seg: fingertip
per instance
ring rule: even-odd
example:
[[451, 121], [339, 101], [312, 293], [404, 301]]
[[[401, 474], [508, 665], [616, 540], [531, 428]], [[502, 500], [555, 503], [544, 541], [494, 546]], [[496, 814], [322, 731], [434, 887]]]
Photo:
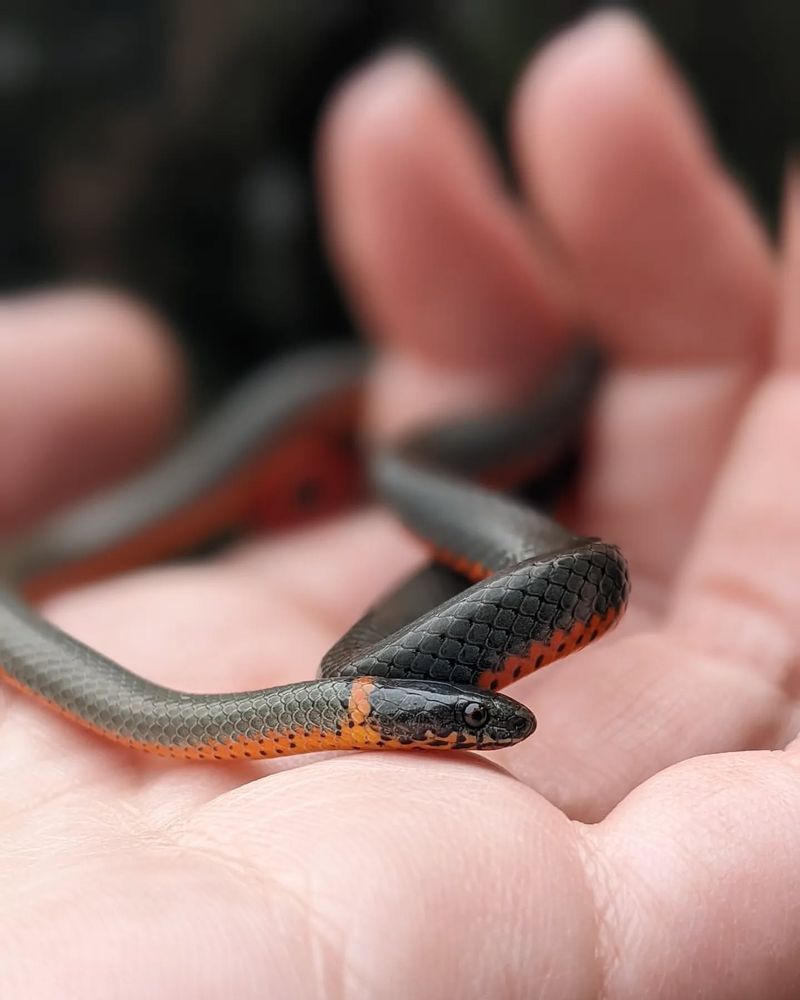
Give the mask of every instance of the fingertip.
[[617, 105], [621, 98], [633, 108], [647, 112], [650, 94], [634, 84], [638, 78], [667, 77], [679, 96], [685, 98], [684, 109], [694, 113], [688, 94], [680, 95], [683, 85], [646, 23], [630, 12], [614, 9], [591, 14], [556, 35], [535, 54], [521, 77], [512, 101], [511, 115], [512, 135], [518, 154], [525, 165], [535, 167], [540, 156], [546, 158], [547, 150], [528, 127], [533, 117], [539, 127], [545, 127], [552, 118], [560, 122], [571, 113], [577, 114], [583, 123], [591, 127], [594, 111], [622, 113]]
[[768, 332], [773, 296], [773, 275], [768, 243], [755, 215], [716, 159], [712, 143], [688, 89], [646, 25], [632, 13], [613, 11], [593, 15], [556, 37], [534, 59], [521, 81], [514, 104], [511, 125], [515, 152], [524, 188], [550, 227], [574, 274], [589, 318], [615, 350], [641, 361], [704, 361], [758, 351]]
[[[634, 158], [629, 171], [642, 170], [647, 174], [658, 170], [659, 144], [668, 145], [667, 160], [672, 170], [674, 161], [698, 154], [709, 155], [711, 147], [687, 90], [644, 22], [629, 12], [613, 10], [593, 14], [557, 35], [533, 59], [523, 75], [513, 100], [511, 120], [512, 140], [524, 185], [567, 241], [581, 238], [590, 206], [603, 186], [617, 187], [620, 175], [620, 141], [629, 146], [623, 151]], [[668, 119], [669, 133], [652, 125]], [[630, 199], [638, 195], [636, 185], [627, 192]], [[592, 173], [593, 184], [586, 184], [587, 171]], [[640, 144], [638, 149], [630, 140], [631, 136]]]
[[335, 137], [339, 129], [345, 127], [358, 129], [364, 127], [367, 134], [371, 134], [371, 119], [377, 118], [381, 120], [391, 111], [400, 111], [416, 91], [424, 93], [437, 90], [437, 73], [431, 61], [419, 50], [409, 46], [398, 45], [384, 50], [353, 71], [334, 90], [326, 103], [321, 120], [321, 152], [325, 152], [325, 141]]
[[513, 355], [515, 375], [535, 351], [541, 357], [561, 334], [561, 316], [549, 286], [550, 272], [504, 187], [501, 173], [486, 139], [455, 92], [419, 52], [403, 49], [388, 53], [355, 75], [332, 99], [321, 131], [319, 165], [329, 247], [368, 333], [389, 346], [437, 364], [466, 369], [511, 367], [507, 360]]
[[377, 170], [392, 166], [398, 153], [408, 155], [409, 141], [419, 126], [418, 115], [435, 109], [441, 99], [441, 84], [433, 67], [419, 51], [405, 47], [398, 47], [384, 52], [372, 59], [345, 79], [328, 100], [321, 119], [317, 148], [318, 178], [326, 200], [325, 207], [333, 228], [332, 237], [336, 239], [342, 222], [338, 212], [346, 213], [351, 225], [362, 220], [353, 217], [353, 208], [347, 196], [356, 192], [356, 208], [360, 207], [359, 189], [365, 183], [372, 185], [381, 181], [372, 159], [377, 159]]
[[[407, 260], [431, 236], [439, 242], [439, 216], [448, 211], [451, 191], [483, 189], [488, 183], [499, 184], [499, 174], [484, 142], [460, 101], [421, 51], [398, 47], [376, 57], [343, 83], [330, 100], [320, 131], [318, 164], [331, 251], [360, 302], [377, 299], [374, 332], [381, 334], [395, 325], [386, 313], [392, 311], [392, 289], [384, 290], [382, 262], [395, 251], [400, 281], [405, 282], [413, 262]], [[427, 212], [427, 225], [418, 224]], [[377, 282], [377, 292], [369, 290]]]

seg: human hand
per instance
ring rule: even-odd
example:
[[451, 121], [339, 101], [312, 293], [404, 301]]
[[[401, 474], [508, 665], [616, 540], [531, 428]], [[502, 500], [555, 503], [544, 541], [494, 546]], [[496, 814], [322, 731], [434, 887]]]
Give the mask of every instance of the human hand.
[[[5, 958], [0, 979], [8, 995], [51, 996], [491, 997], [795, 997], [800, 985], [794, 881], [800, 837], [795, 704], [800, 595], [796, 581], [800, 400], [792, 371], [800, 355], [800, 301], [789, 280], [800, 271], [800, 196], [794, 195], [779, 324], [773, 259], [754, 218], [716, 161], [683, 92], [651, 41], [627, 16], [609, 15], [588, 21], [548, 46], [523, 79], [515, 99], [512, 133], [524, 203], [509, 200], [474, 127], [445, 85], [417, 58], [398, 53], [357, 76], [333, 103], [323, 132], [320, 163], [331, 248], [363, 323], [384, 349], [374, 383], [374, 426], [385, 433], [416, 419], [521, 390], [577, 316], [613, 351], [616, 366], [596, 407], [576, 527], [621, 544], [633, 568], [633, 605], [615, 636], [511, 688], [540, 718], [534, 739], [493, 757], [414, 754], [349, 755], [214, 767], [189, 766], [141, 757], [92, 737], [3, 687], [0, 725]], [[290, 538], [252, 542], [201, 568], [159, 568], [64, 595], [45, 609], [64, 628], [150, 678], [196, 691], [256, 687], [311, 676], [321, 654], [371, 599], [422, 557], [388, 515], [371, 510]], [[6, 523], [136, 461], [174, 417], [175, 363], [144, 317], [107, 301], [82, 306], [115, 330], [116, 363], [70, 347], [74, 314], [59, 299], [5, 310], [4, 400], [17, 425], [0, 421], [8, 494], [0, 498]], [[21, 388], [40, 371], [54, 372], [47, 414], [26, 412]], [[80, 450], [85, 463], [70, 482], [52, 458]]]

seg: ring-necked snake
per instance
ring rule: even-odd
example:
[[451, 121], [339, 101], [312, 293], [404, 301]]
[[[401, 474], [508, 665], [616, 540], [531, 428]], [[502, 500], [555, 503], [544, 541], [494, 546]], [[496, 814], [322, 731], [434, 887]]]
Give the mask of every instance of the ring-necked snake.
[[576, 350], [551, 373], [530, 406], [434, 429], [373, 453], [369, 471], [378, 494], [433, 551], [435, 560], [365, 615], [324, 657], [318, 679], [258, 691], [209, 695], [173, 691], [143, 679], [45, 622], [27, 602], [58, 589], [188, 550], [206, 538], [254, 525], [284, 525], [299, 516], [336, 509], [361, 492], [354, 436], [365, 365], [362, 355], [337, 349], [306, 352], [254, 376], [172, 454], [132, 482], [51, 520], [35, 533], [0, 552], [0, 672], [6, 680], [93, 731], [129, 747], [168, 756], [198, 759], [262, 758], [331, 749], [431, 748], [488, 750], [515, 744], [535, 730], [535, 719], [526, 707], [496, 692], [510, 682], [592, 641], [613, 626], [627, 604], [627, 567], [617, 547], [595, 539], [574, 536], [527, 505], [491, 489], [541, 471], [574, 440], [599, 369], [592, 351]]

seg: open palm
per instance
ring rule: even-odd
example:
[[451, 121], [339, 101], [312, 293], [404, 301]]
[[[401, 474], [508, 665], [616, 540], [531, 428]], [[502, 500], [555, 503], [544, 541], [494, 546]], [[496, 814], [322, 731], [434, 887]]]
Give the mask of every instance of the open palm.
[[[600, 336], [616, 362], [594, 412], [576, 527], [620, 544], [633, 567], [633, 603], [623, 627], [593, 648], [515, 685], [511, 693], [535, 708], [540, 730], [521, 746], [496, 755], [354, 754], [226, 766], [178, 765], [109, 746], [6, 688], [0, 689], [0, 931], [2, 996], [375, 997], [794, 997], [800, 990], [800, 756], [797, 751], [800, 627], [800, 293], [800, 199], [790, 187], [782, 301], [778, 298], [775, 263], [757, 222], [715, 158], [680, 82], [648, 35], [626, 15], [594, 17], [554, 41], [535, 60], [516, 92], [511, 131], [523, 203], [509, 198], [481, 138], [455, 96], [419, 56], [398, 51], [359, 73], [333, 101], [321, 134], [320, 169], [330, 248], [362, 325], [382, 346], [374, 381], [373, 429], [382, 434], [466, 404], [489, 403], [532, 384], [545, 356], [580, 320]], [[372, 509], [290, 537], [251, 542], [206, 565], [148, 570], [53, 599], [45, 611], [64, 628], [146, 676], [193, 691], [257, 687], [312, 676], [321, 654], [373, 598], [423, 557], [388, 514]], [[150, 316], [116, 300], [75, 293], [7, 303], [0, 340], [0, 514], [8, 528], [140, 462], [173, 423], [180, 394], [174, 354]]]

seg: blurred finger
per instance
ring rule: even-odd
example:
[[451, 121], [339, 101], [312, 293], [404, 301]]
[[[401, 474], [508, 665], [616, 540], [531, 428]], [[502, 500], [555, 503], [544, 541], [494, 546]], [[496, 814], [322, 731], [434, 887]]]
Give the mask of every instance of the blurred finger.
[[[681, 585], [675, 610], [675, 624], [706, 650], [767, 680], [792, 703], [799, 682], [797, 651], [800, 647], [800, 583], [797, 572], [800, 550], [800, 376], [796, 362], [800, 354], [800, 321], [797, 292], [800, 275], [800, 199], [797, 194], [796, 179], [792, 176], [786, 192], [782, 296], [776, 372], [761, 385], [738, 436]], [[797, 712], [790, 716], [792, 727], [798, 723]]]
[[800, 813], [796, 759], [793, 754], [742, 753], [692, 760], [659, 775], [637, 790], [600, 825], [582, 831], [588, 877], [598, 915], [597, 960], [605, 972], [602, 995], [617, 997], [659, 996], [760, 997], [791, 998], [798, 995], [800, 975], [796, 944], [800, 915], [794, 892]]
[[[796, 997], [800, 980], [796, 944], [800, 914], [794, 895], [800, 800], [796, 771], [790, 755], [741, 754], [689, 762], [647, 782], [602, 823], [588, 828], [568, 821], [539, 797], [480, 762], [415, 756], [349, 757], [230, 791], [194, 811], [178, 831], [184, 855], [249, 874], [235, 886], [264, 886], [253, 912], [259, 939], [269, 941], [271, 927], [281, 927], [280, 947], [248, 948], [247, 981], [268, 982], [274, 994], [321, 995], [335, 981], [344, 995], [495, 997]], [[430, 928], [446, 912], [441, 931], [432, 940]], [[251, 900], [246, 890], [237, 903], [246, 909]], [[307, 970], [300, 986], [296, 969]], [[342, 940], [348, 960], [342, 965]]]
[[3, 474], [0, 478], [0, 530], [16, 529], [135, 467], [150, 456], [174, 427], [183, 399], [178, 355], [159, 322], [143, 308], [111, 294], [86, 291], [60, 291], [5, 300], [0, 306], [0, 453], [3, 457]]
[[458, 399], [475, 402], [529, 381], [537, 366], [563, 335], [553, 272], [526, 232], [516, 206], [504, 191], [500, 172], [479, 130], [450, 88], [419, 55], [404, 51], [385, 57], [352, 79], [333, 102], [322, 136], [320, 167], [331, 251], [360, 318], [388, 355], [376, 395], [379, 422], [397, 425], [425, 410], [449, 410]]
[[716, 159], [702, 123], [681, 81], [645, 28], [630, 14], [615, 12], [592, 16], [551, 43], [534, 61], [519, 90], [512, 124], [521, 177], [537, 214], [543, 216], [564, 256], [584, 318], [616, 355], [620, 367], [599, 407], [584, 503], [590, 530], [620, 541], [641, 577], [664, 582], [679, 562], [754, 379], [769, 349], [773, 303], [773, 265], [763, 232], [742, 197]]
[[536, 746], [520, 753], [521, 773], [551, 795], [574, 816], [597, 817], [645, 777], [682, 758], [727, 750], [782, 747], [798, 730], [800, 714], [796, 701], [800, 639], [800, 587], [797, 570], [800, 553], [800, 387], [792, 359], [797, 356], [800, 328], [794, 321], [799, 259], [791, 248], [800, 230], [800, 204], [792, 195], [787, 210], [786, 239], [789, 245], [784, 270], [784, 301], [781, 308], [782, 366], [753, 394], [677, 585], [665, 627], [657, 632], [624, 638], [569, 661], [546, 676], [531, 679], [531, 699], [541, 717]]

